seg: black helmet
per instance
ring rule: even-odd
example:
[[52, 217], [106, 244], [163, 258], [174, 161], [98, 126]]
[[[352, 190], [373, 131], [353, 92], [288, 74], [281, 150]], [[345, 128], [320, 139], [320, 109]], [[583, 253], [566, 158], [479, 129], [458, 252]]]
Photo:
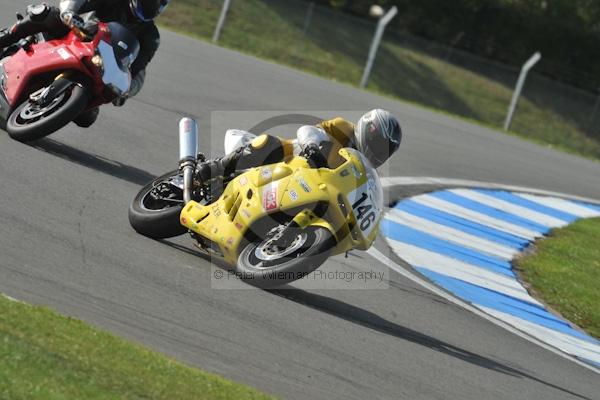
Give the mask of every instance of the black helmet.
[[170, 2], [170, 0], [129, 0], [129, 6], [132, 13], [136, 18], [142, 21], [147, 22], [152, 20], [162, 13], [167, 6]]
[[397, 119], [390, 113], [381, 109], [375, 109], [362, 116], [358, 122], [355, 129], [356, 145], [357, 149], [372, 163], [372, 166], [376, 168], [385, 163], [389, 157], [399, 149], [402, 137], [402, 133], [400, 125]]

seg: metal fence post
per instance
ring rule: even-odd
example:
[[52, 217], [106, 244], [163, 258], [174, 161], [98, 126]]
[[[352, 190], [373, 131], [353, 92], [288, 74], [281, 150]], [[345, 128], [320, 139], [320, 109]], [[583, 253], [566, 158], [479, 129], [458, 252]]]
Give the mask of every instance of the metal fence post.
[[221, 13], [214, 32], [213, 37], [212, 39], [213, 43], [217, 43], [220, 37], [221, 32], [225, 21], [226, 19], [227, 13], [230, 6], [231, 0], [225, 0], [222, 8]]
[[305, 18], [303, 29], [303, 34], [306, 35], [311, 22], [314, 10], [315, 4], [314, 2], [310, 2], [307, 11]]
[[526, 77], [529, 71], [541, 58], [541, 54], [537, 51], [530, 59], [526, 61], [522, 68], [514, 91], [503, 128], [506, 131], [508, 131], [512, 122], [515, 110], [525, 82]]
[[396, 6], [393, 6], [386, 14], [379, 19], [375, 34], [372, 41], [367, 61], [362, 78], [360, 83], [360, 87], [363, 88], [367, 85], [371, 72], [376, 54], [380, 44], [385, 28], [394, 17], [397, 14], [398, 10]]
[[600, 89], [599, 87], [598, 92], [598, 93], [592, 113], [590, 119], [588, 130], [589, 134], [592, 135], [593, 133], [593, 129], [596, 118], [596, 115], [600, 106]]

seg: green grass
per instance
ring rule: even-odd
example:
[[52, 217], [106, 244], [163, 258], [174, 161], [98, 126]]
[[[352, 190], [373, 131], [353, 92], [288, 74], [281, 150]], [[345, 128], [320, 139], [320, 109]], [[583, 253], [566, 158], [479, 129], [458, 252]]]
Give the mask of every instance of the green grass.
[[600, 219], [581, 220], [565, 228], [554, 230], [549, 238], [539, 241], [534, 252], [517, 260], [516, 265], [523, 279], [530, 284], [538, 297], [564, 316], [597, 338], [600, 338], [600, 280]]
[[[359, 82], [373, 31], [373, 25], [358, 19], [317, 7], [306, 35], [303, 29], [307, 2], [295, 0], [246, 0], [233, 2], [220, 39], [221, 45], [338, 81], [355, 85]], [[496, 128], [500, 127], [503, 123], [511, 97], [516, 75], [494, 80], [446, 61], [407, 44], [400, 46], [398, 41], [386, 40], [380, 48], [368, 89], [455, 115]], [[532, 94], [521, 98], [512, 128], [513, 133], [533, 141], [591, 158], [600, 159], [600, 132], [586, 134], [588, 109], [577, 102], [566, 101], [546, 87], [530, 81], [524, 92]], [[211, 38], [223, 2], [216, 0], [179, 0], [171, 5], [159, 20], [164, 27], [205, 39]]]
[[209, 373], [187, 367], [173, 360], [89, 326], [80, 321], [62, 316], [48, 309], [11, 301], [0, 294], [0, 399], [22, 400], [85, 399], [263, 399], [271, 398], [254, 390]]

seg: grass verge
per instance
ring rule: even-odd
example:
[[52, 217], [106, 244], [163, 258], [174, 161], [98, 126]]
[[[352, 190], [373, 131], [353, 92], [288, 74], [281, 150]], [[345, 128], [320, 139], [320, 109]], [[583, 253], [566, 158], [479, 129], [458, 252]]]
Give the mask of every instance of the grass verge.
[[[305, 25], [308, 2], [293, 0], [245, 0], [232, 3], [219, 43], [227, 47], [345, 83], [356, 85], [360, 79], [373, 32], [374, 24], [316, 6], [307, 29]], [[507, 84], [505, 70], [503, 79], [492, 79], [420, 50], [414, 45], [388, 40], [380, 47], [368, 89], [383, 94], [449, 113], [496, 128], [502, 126], [512, 94], [515, 76], [507, 75], [511, 83]], [[589, 129], [587, 122], [588, 109], [577, 102], [559, 101], [559, 96], [550, 92], [528, 97], [526, 87], [525, 96], [521, 99], [513, 124], [513, 133], [536, 142], [594, 159], [600, 159], [600, 138], [586, 134]], [[220, 12], [222, 0], [179, 0], [171, 5], [158, 21], [165, 27], [203, 39], [210, 39]]]
[[32, 306], [10, 300], [0, 294], [0, 398], [13, 400], [56, 399], [236, 399], [264, 399], [271, 398], [252, 389], [209, 373], [187, 367], [169, 358], [91, 327], [80, 321], [62, 316], [46, 308]]
[[595, 337], [600, 338], [600, 264], [600, 218], [581, 220], [562, 229], [553, 230], [551, 236], [536, 243], [535, 251], [522, 257], [516, 261], [516, 266], [522, 278], [530, 284], [535, 294], [551, 307]]

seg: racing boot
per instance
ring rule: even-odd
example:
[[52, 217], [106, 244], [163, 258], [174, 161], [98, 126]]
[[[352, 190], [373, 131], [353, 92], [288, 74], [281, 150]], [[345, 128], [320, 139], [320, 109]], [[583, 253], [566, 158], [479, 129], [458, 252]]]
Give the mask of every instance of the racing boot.
[[196, 171], [196, 177], [198, 181], [204, 182], [208, 182], [214, 179], [224, 176], [226, 167], [225, 165], [224, 158], [217, 158], [215, 159], [206, 161], [198, 164]]
[[99, 113], [99, 108], [97, 107], [90, 110], [86, 111], [82, 113], [76, 118], [73, 121], [76, 125], [82, 128], [88, 128], [94, 124], [98, 117]]
[[243, 154], [244, 148], [240, 148], [226, 156], [214, 159], [199, 163], [196, 169], [196, 178], [202, 182], [207, 182], [217, 178], [226, 177], [234, 173], [238, 163]]

